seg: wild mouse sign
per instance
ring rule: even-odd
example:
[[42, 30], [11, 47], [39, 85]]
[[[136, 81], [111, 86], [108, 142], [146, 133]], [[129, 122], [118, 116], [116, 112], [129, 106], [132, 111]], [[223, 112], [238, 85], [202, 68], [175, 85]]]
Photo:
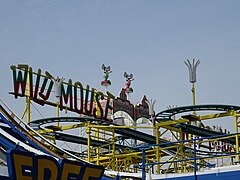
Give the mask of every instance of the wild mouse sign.
[[[110, 92], [106, 92], [106, 96], [100, 91], [98, 91], [94, 88], [90, 88], [88, 84], [85, 89], [80, 81], [78, 81], [73, 83], [70, 78], [67, 83], [62, 81], [65, 79], [55, 78], [48, 72], [46, 70], [44, 75], [41, 69], [38, 69], [37, 73], [33, 71], [32, 68], [27, 65], [22, 65], [20, 64], [16, 66], [15, 65], [11, 66], [12, 73], [13, 77], [14, 90], [13, 95], [14, 93], [15, 98], [22, 97], [28, 97], [32, 100], [39, 104], [43, 105], [47, 104], [55, 107], [59, 105], [60, 110], [66, 109], [77, 113], [95, 117], [96, 118], [104, 119], [109, 120], [108, 113], [112, 111], [113, 107], [111, 105], [114, 99], [114, 97]], [[53, 100], [52, 95], [59, 99], [59, 104]]]

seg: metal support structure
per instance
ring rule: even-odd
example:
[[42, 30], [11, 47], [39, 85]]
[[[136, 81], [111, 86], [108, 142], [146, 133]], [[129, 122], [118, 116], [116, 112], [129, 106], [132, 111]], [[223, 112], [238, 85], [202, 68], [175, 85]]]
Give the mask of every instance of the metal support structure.
[[[100, 160], [99, 162], [100, 154], [100, 147], [97, 147], [96, 151], [97, 161], [97, 165], [100, 165]], [[99, 135], [100, 131], [99, 133], [100, 129], [98, 127], [96, 130], [96, 139], [99, 140]]]
[[[58, 100], [56, 104], [56, 117], [59, 117], [59, 98], [57, 98]], [[60, 124], [59, 121], [58, 123], [57, 121], [56, 124], [59, 128]]]
[[[197, 145], [201, 144], [204, 141], [208, 142], [208, 141], [212, 140], [214, 141], [219, 140], [223, 140], [227, 138], [231, 138], [237, 136], [235, 135], [240, 135], [237, 133], [233, 133], [235, 134], [225, 134], [216, 136], [212, 136], [200, 138], [196, 138], [191, 140], [184, 140], [180, 141], [172, 142], [157, 144], [150, 144], [149, 146], [145, 145], [145, 146], [138, 147], [142, 152], [142, 167], [141, 165], [142, 171], [142, 179], [144, 179], [146, 178], [145, 169], [147, 167], [153, 166], [161, 164], [161, 165], [166, 164], [170, 164], [180, 162], [186, 163], [190, 163], [190, 164], [194, 163], [194, 171], [193, 169], [194, 176], [194, 180], [197, 180], [197, 173], [199, 169], [197, 161], [201, 161], [201, 162], [199, 166], [208, 167], [213, 167], [214, 165], [208, 163], [204, 164], [202, 164], [203, 160], [207, 161], [206, 160], [214, 158], [219, 158], [228, 157], [230, 158], [240, 154], [238, 151], [238, 153], [232, 152], [232, 154], [227, 153], [223, 155], [224, 154], [216, 155], [211, 155], [204, 157], [201, 156], [197, 157]], [[169, 161], [169, 160], [161, 162], [157, 162], [151, 163], [146, 162], [146, 157], [145, 152], [146, 154], [146, 149], [148, 149], [151, 147], [156, 147], [160, 146], [161, 147], [166, 145], [169, 144], [169, 146], [176, 147], [177, 144], [182, 143], [187, 143], [187, 142], [193, 145], [193, 151], [194, 149], [193, 156], [191, 156], [191, 157], [178, 160], [175, 160], [175, 158]], [[177, 156], [177, 155], [178, 154], [174, 155]]]
[[[181, 160], [183, 160], [185, 156], [184, 155], [184, 143], [182, 142], [180, 144], [180, 148], [179, 146], [180, 150], [180, 159], [181, 163], [180, 161], [181, 165], [181, 172], [186, 172], [186, 166], [184, 161]], [[183, 141], [184, 141], [182, 128], [180, 134], [181, 134], [180, 137], [180, 141]]]
[[192, 94], [192, 104], [195, 105], [196, 105], [196, 99], [195, 90], [195, 86], [193, 82], [192, 85], [192, 90], [191, 88]]
[[[155, 128], [152, 126], [141, 127], [131, 126], [122, 126], [103, 124], [95, 120], [82, 118], [82, 120], [72, 117], [73, 122], [81, 122], [81, 124], [62, 126], [60, 130], [65, 131], [73, 128], [86, 127], [86, 140], [87, 152], [85, 157], [89, 162], [94, 163], [119, 172], [131, 172], [134, 167], [132, 166], [142, 162], [142, 151], [136, 151], [119, 147], [118, 136], [122, 132], [129, 134], [125, 129], [134, 128]], [[168, 129], [170, 126], [170, 130], [181, 133], [181, 129], [183, 132], [187, 132], [187, 126], [180, 126], [173, 128], [172, 126], [178, 124], [184, 125], [182, 124], [188, 119], [168, 120], [179, 113], [206, 110], [222, 111], [222, 113], [199, 116], [198, 120], [205, 120], [222, 117], [230, 116], [235, 117], [236, 130], [238, 127], [238, 118], [240, 114], [236, 113], [240, 110], [239, 106], [217, 105], [195, 105], [197, 106], [192, 106], [173, 108], [160, 113], [156, 117], [159, 123], [156, 124], [156, 137], [150, 140], [152, 143], [161, 144], [165, 141], [161, 137], [160, 128], [163, 133], [165, 132], [162, 128]], [[145, 149], [145, 173], [149, 169], [146, 167], [151, 167], [150, 163], [155, 163], [155, 167], [154, 170], [159, 174], [163, 167], [164, 160], [163, 156], [171, 156], [171, 160], [164, 163], [170, 163], [165, 172], [172, 172], [172, 167], [174, 164], [175, 172], [179, 172], [180, 168], [182, 168], [182, 172], [191, 171], [193, 172], [192, 168], [189, 169], [189, 164], [193, 164], [194, 158], [192, 153], [185, 150], [189, 147], [193, 147], [193, 141], [187, 145], [184, 138], [180, 137], [176, 139], [177, 143], [175, 145], [171, 144], [160, 146], [153, 146], [149, 149]], [[44, 127], [43, 124], [48, 123], [56, 122], [57, 119], [60, 122], [71, 122], [65, 117], [58, 117], [60, 118], [45, 119], [36, 122], [35, 127]], [[234, 136], [234, 142], [237, 142], [236, 147], [239, 147], [239, 143], [236, 139], [236, 134], [233, 134], [231, 141], [232, 141]], [[70, 139], [74, 142], [80, 142], [80, 140], [69, 136]], [[136, 138], [135, 134], [136, 132], [129, 131], [132, 137]], [[44, 132], [52, 134], [51, 128]], [[105, 153], [105, 157], [101, 155], [100, 148]], [[239, 155], [234, 153], [230, 155], [236, 157]], [[221, 139], [215, 138], [214, 141], [221, 141]], [[207, 130], [200, 129], [200, 133]], [[203, 160], [200, 158], [194, 157], [196, 159]], [[166, 121], [161, 121], [164, 117]], [[34, 125], [34, 121], [30, 123]], [[198, 144], [198, 140], [194, 143]], [[240, 153], [236, 149], [236, 153]], [[58, 133], [56, 131], [53, 135]], [[202, 164], [197, 167], [200, 168]], [[202, 143], [209, 143], [207, 142], [201, 142]], [[118, 129], [124, 129], [121, 131]], [[138, 137], [141, 134], [137, 134]], [[94, 135], [94, 137], [90, 137]]]
[[[195, 107], [196, 103], [196, 98], [195, 87], [195, 83], [192, 83], [192, 90], [191, 88], [192, 94], [192, 103]], [[195, 117], [197, 115], [196, 111], [194, 111], [193, 114]], [[195, 121], [195, 123], [196, 123], [196, 122]]]
[[[59, 102], [57, 102], [56, 107], [56, 117], [59, 117]], [[59, 122], [58, 123], [59, 125]]]
[[[56, 122], [66, 122], [70, 123], [72, 118], [73, 125], [62, 126], [60, 131], [65, 131], [76, 128], [82, 127], [86, 127], [85, 141], [77, 136], [75, 137], [71, 136], [67, 137], [56, 131], [53, 133], [53, 129], [48, 129], [40, 130], [41, 133], [52, 134], [50, 138], [54, 138], [56, 134], [58, 138], [57, 140], [68, 141], [74, 143], [79, 143], [84, 142], [88, 149], [84, 152], [85, 158], [91, 162], [119, 172], [132, 172], [133, 168], [142, 162], [142, 152], [132, 150], [132, 146], [125, 141], [124, 147], [129, 145], [130, 149], [124, 148], [121, 142], [126, 139], [120, 139], [119, 134], [124, 133], [126, 137], [130, 133], [128, 137], [136, 138], [142, 136], [142, 135], [137, 132], [128, 131], [127, 129], [137, 128], [135, 129], [144, 128], [153, 128], [153, 126], [120, 126], [101, 123], [100, 121], [89, 118], [72, 117], [69, 119], [65, 117], [53, 118], [39, 120], [35, 122], [33, 120], [30, 124], [36, 127], [46, 127], [46, 124]], [[184, 124], [190, 120], [184, 119], [172, 120], [171, 118], [180, 113], [183, 113], [195, 111], [220, 111], [221, 113], [198, 116], [198, 120], [206, 120], [223, 117], [231, 116], [236, 118], [236, 126], [238, 129], [238, 124], [237, 119], [239, 115], [240, 106], [224, 105], [197, 105], [193, 106], [187, 106], [168, 109], [156, 115], [157, 122], [156, 127], [156, 137], [151, 138], [144, 142], [160, 144], [166, 141], [161, 138], [165, 131], [161, 129], [168, 129], [180, 133], [182, 132], [189, 133], [189, 127], [195, 130], [191, 129], [190, 133], [205, 133], [206, 136], [211, 135], [211, 130], [203, 129], [199, 127], [184, 126]], [[171, 159], [165, 163], [172, 163], [165, 172], [172, 172], [172, 165], [175, 165], [175, 172], [179, 172], [181, 168], [182, 172], [193, 171], [188, 165], [192, 165], [194, 160], [193, 156], [193, 152], [186, 151], [189, 147], [193, 147], [193, 143], [186, 144], [186, 139], [180, 136], [178, 139], [176, 135], [177, 144], [171, 144], [160, 146], [151, 147], [150, 149], [145, 149], [145, 163], [148, 164], [144, 167], [151, 167], [150, 163], [155, 163], [154, 169], [158, 175], [163, 168], [164, 156], [170, 156]], [[229, 142], [236, 143], [236, 134], [233, 134]], [[236, 162], [237, 155], [234, 151], [230, 156], [235, 157], [234, 161]], [[210, 142], [221, 141], [218, 137]], [[209, 144], [207, 143], [210, 141], [200, 142]], [[174, 127], [172, 126], [179, 124], [179, 126]], [[197, 140], [195, 144], [200, 144]], [[200, 164], [198, 168], [203, 167]], [[136, 168], [134, 172], [138, 172]], [[105, 155], [101, 154], [104, 151]], [[210, 158], [216, 158], [216, 156]], [[202, 161], [199, 157], [198, 159]]]
[[194, 152], [194, 176], [195, 180], [197, 180], [197, 170], [198, 172], [197, 162], [196, 149], [196, 139], [193, 140]]
[[238, 117], [235, 111], [234, 118], [235, 132], [236, 133], [237, 133], [235, 137], [236, 141], [236, 148], [235, 146], [236, 150], [236, 154], [237, 152], [236, 158], [237, 164], [239, 164], [240, 158], [239, 157], [239, 153], [238, 155], [239, 151], [239, 140], [238, 127], [239, 129], [238, 122]]
[[91, 127], [87, 126], [87, 128], [86, 132], [88, 137], [87, 138], [88, 150], [87, 148], [88, 152], [88, 162], [90, 162], [91, 156], [91, 143], [90, 145], [91, 141]]
[[[160, 130], [159, 126], [156, 126], [156, 144], [159, 144], [159, 133], [160, 135], [159, 128]], [[157, 155], [156, 160], [158, 162], [160, 162], [160, 151], [158, 145], [156, 148], [156, 157]], [[159, 175], [160, 173], [160, 166], [158, 163], [156, 171]]]
[[145, 180], [146, 178], [146, 169], [145, 171], [146, 164], [145, 166], [146, 162], [146, 158], [145, 160], [146, 157], [145, 154], [145, 150], [146, 149], [142, 148], [142, 180]]
[[115, 148], [115, 133], [113, 128], [112, 135], [112, 143], [111, 141], [112, 145], [112, 157], [114, 161], [114, 165], [112, 166], [114, 171], [115, 170], [117, 169], [116, 164], [117, 163], [116, 160], [116, 156], [115, 151], [116, 153]]

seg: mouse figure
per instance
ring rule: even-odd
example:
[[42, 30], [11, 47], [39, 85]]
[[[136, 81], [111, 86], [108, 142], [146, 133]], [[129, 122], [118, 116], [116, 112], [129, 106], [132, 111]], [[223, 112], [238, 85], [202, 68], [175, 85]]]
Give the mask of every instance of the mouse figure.
[[101, 83], [102, 86], [110, 86], [111, 85], [111, 81], [109, 79], [108, 81], [109, 75], [112, 71], [111, 72], [111, 67], [110, 66], [106, 66], [103, 64], [102, 63], [102, 68], [104, 72], [104, 76], [103, 77], [104, 79]]
[[127, 74], [125, 71], [124, 76], [126, 79], [125, 85], [125, 89], [126, 93], [132, 93], [133, 92], [133, 88], [129, 86], [131, 86], [131, 82], [135, 79], [133, 79], [133, 74]]

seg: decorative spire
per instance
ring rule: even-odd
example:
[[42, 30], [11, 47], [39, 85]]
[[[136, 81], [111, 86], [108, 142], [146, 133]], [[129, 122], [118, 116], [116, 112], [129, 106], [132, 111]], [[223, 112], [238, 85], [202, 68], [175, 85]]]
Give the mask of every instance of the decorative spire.
[[154, 107], [154, 106], [156, 102], [156, 100], [152, 100], [151, 98], [150, 102], [148, 99], [145, 99], [145, 102], [148, 106], [149, 110], [149, 114], [151, 117], [152, 118], [153, 118], [155, 114]]
[[153, 127], [152, 135], [155, 136], [156, 136], [156, 120], [154, 116], [155, 116], [154, 106], [156, 102], [156, 100], [152, 100], [151, 98], [150, 102], [147, 98], [145, 101], [147, 104], [149, 109], [150, 121], [152, 121], [152, 124], [154, 128]]
[[200, 63], [200, 60], [197, 60], [196, 63], [194, 58], [191, 64], [190, 62], [187, 58], [187, 63], [185, 60], [184, 62], [188, 68], [189, 70], [189, 79], [190, 83], [195, 83], [196, 81], [196, 71], [197, 67]]
[[55, 97], [58, 98], [61, 96], [61, 87], [63, 83], [64, 79], [63, 77], [61, 78], [60, 79], [57, 75], [57, 78], [53, 78], [53, 76], [51, 79], [54, 83], [54, 89]]
[[102, 63], [102, 68], [104, 72], [104, 76], [103, 77], [104, 79], [101, 83], [102, 86], [110, 86], [111, 85], [111, 81], [109, 79], [108, 81], [109, 75], [112, 71], [111, 72], [111, 67], [110, 66], [106, 66], [103, 64]]

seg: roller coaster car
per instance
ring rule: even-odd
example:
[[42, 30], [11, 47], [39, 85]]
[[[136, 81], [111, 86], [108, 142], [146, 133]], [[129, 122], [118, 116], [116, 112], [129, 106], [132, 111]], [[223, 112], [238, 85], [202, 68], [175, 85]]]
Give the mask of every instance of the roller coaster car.
[[62, 128], [58, 126], [50, 125], [48, 126], [47, 126], [44, 128], [50, 129], [54, 131], [62, 131]]
[[187, 119], [191, 122], [192, 121], [199, 121], [199, 117], [191, 114], [187, 115], [180, 116], [183, 117], [181, 118]]

